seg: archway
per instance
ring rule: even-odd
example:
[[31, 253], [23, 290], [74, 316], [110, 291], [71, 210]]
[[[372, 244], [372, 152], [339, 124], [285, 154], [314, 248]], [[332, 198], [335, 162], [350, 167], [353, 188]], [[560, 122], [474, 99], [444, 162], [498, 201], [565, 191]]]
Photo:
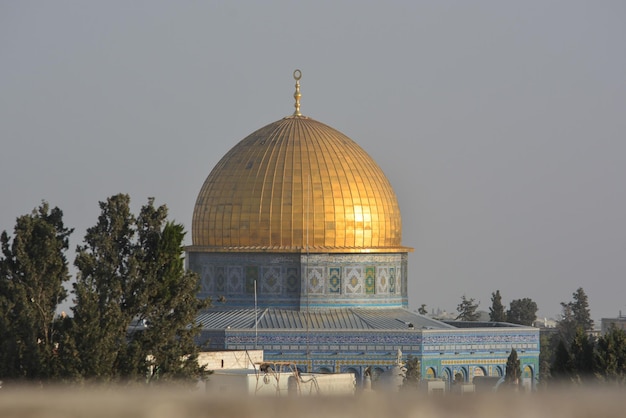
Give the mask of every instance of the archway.
[[349, 367], [351, 368], [347, 368], [342, 372], [347, 373], [351, 373], [354, 375], [357, 382], [360, 382], [360, 374], [355, 368]]
[[533, 377], [533, 371], [530, 365], [526, 365], [523, 370], [522, 378], [527, 378], [532, 379]]
[[454, 370], [454, 382], [457, 383], [463, 383], [468, 381], [468, 370], [463, 367]]
[[381, 378], [381, 377], [385, 371], [383, 368], [379, 367], [371, 367], [370, 370], [370, 374], [372, 386], [372, 388], [375, 388]]
[[426, 369], [426, 370], [424, 378], [427, 379], [435, 379], [436, 377], [436, 372], [434, 368], [430, 367]]
[[480, 377], [487, 376], [487, 372], [483, 367], [477, 366], [473, 368], [473, 377]]
[[534, 378], [534, 372], [533, 368], [529, 365], [525, 365], [522, 370], [522, 375], [521, 384], [523, 388], [527, 391], [528, 391], [532, 390], [533, 386]]
[[445, 380], [446, 386], [446, 390], [449, 390], [452, 383], [453, 375], [452, 371], [450, 368], [446, 367], [442, 370], [441, 377], [444, 382]]

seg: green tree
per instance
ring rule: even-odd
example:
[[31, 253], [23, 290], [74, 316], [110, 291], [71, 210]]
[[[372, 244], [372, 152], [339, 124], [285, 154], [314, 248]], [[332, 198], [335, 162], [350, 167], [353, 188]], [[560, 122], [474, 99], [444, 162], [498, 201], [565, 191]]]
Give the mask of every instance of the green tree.
[[521, 370], [520, 361], [517, 354], [517, 351], [513, 348], [507, 359], [505, 377], [505, 383], [512, 385], [518, 385], [521, 374]]
[[571, 356], [566, 345], [566, 343], [563, 339], [559, 338], [558, 343], [555, 350], [554, 356], [554, 360], [551, 366], [550, 370], [551, 378], [554, 380], [561, 381], [570, 380], [572, 376], [572, 361]]
[[558, 335], [540, 332], [540, 344], [539, 367], [539, 380], [541, 384], [547, 384], [547, 383], [551, 377], [550, 370], [552, 364], [554, 360], [555, 346]]
[[533, 322], [536, 320], [537, 304], [529, 298], [525, 298], [521, 299], [517, 299], [510, 302], [510, 308], [507, 312], [507, 321], [511, 323], [532, 326]]
[[585, 292], [581, 286], [573, 294], [573, 301], [571, 302], [571, 306], [574, 319], [577, 325], [582, 328], [585, 332], [589, 332], [593, 330], [594, 322], [591, 318], [590, 310], [587, 296]]
[[78, 248], [76, 262], [80, 274], [75, 285], [76, 304], [74, 311], [75, 350], [80, 360], [80, 374], [89, 379], [111, 380], [126, 379], [144, 381], [190, 379], [200, 376], [204, 370], [197, 363], [198, 348], [193, 340], [200, 330], [194, 322], [197, 312], [207, 304], [196, 298], [199, 282], [196, 274], [184, 270], [182, 243], [185, 233], [181, 224], [167, 222], [167, 208], [163, 206], [155, 207], [152, 197], [142, 208], [137, 218], [130, 213], [130, 197], [120, 194], [100, 203], [101, 213], [96, 226], [88, 229], [84, 246]]
[[478, 305], [473, 298], [467, 299], [465, 295], [463, 295], [460, 304], [456, 307], [459, 314], [456, 318], [456, 320], [467, 321], [478, 321], [480, 315], [477, 311]]
[[56, 306], [68, 296], [62, 284], [69, 280], [68, 265], [65, 254], [69, 245], [69, 237], [73, 230], [64, 227], [62, 211], [56, 207], [51, 210], [47, 202], [44, 202], [30, 214], [17, 218], [13, 239], [4, 230], [0, 237], [2, 256], [0, 260], [0, 377], [14, 379], [34, 379], [43, 380], [57, 377], [59, 362], [54, 348], [60, 337], [55, 316]]
[[582, 328], [587, 333], [593, 331], [594, 322], [591, 317], [587, 295], [581, 286], [573, 294], [573, 300], [566, 303], [561, 301], [562, 311], [561, 319], [558, 322], [557, 326], [562, 338], [566, 341], [568, 345], [571, 345], [576, 335], [578, 328]]
[[597, 347], [595, 355], [595, 368], [597, 373], [604, 379], [609, 382], [624, 384], [626, 383], [626, 332], [614, 326], [612, 326], [605, 335], [600, 337], [597, 342]]
[[135, 355], [134, 372], [145, 373], [148, 369], [148, 381], [194, 378], [202, 376], [205, 370], [197, 364], [198, 347], [193, 340], [200, 331], [199, 324], [194, 324], [197, 312], [207, 306], [209, 301], [196, 299], [199, 288], [199, 278], [195, 273], [184, 271], [183, 242], [185, 233], [182, 225], [166, 221], [167, 210], [165, 206], [155, 208], [151, 198], [148, 205], [143, 207], [138, 218], [139, 260], [142, 282], [140, 293], [145, 296], [136, 317], [148, 326], [141, 330], [133, 333], [131, 345], [139, 349], [140, 356]]
[[489, 309], [489, 313], [490, 321], [495, 322], [502, 322], [506, 321], [506, 317], [504, 307], [502, 303], [500, 292], [499, 290], [492, 294], [491, 302], [492, 300], [492, 305]]
[[589, 381], [593, 377], [594, 369], [594, 342], [590, 337], [588, 333], [584, 331], [582, 327], [579, 327], [573, 342], [572, 343], [569, 351], [571, 358], [571, 362], [572, 372], [579, 382]]
[[405, 364], [406, 372], [403, 384], [404, 387], [412, 387], [414, 388], [418, 386], [421, 378], [421, 365], [418, 357], [416, 357], [409, 355]]
[[574, 316], [571, 303], [567, 303], [561, 302], [562, 311], [560, 319], [557, 322], [557, 328], [559, 332], [559, 338], [565, 342], [566, 346], [569, 346], [573, 341], [575, 337], [578, 326]]
[[88, 229], [84, 239], [84, 245], [77, 247], [75, 263], [79, 274], [74, 285], [75, 305], [72, 309], [74, 313], [73, 332], [80, 375], [87, 379], [95, 379], [107, 381], [120, 377], [120, 364], [123, 360], [127, 345], [126, 336], [128, 327], [136, 311], [136, 296], [131, 290], [139, 282], [137, 262], [134, 257], [133, 239], [135, 234], [135, 219], [130, 210], [130, 199], [128, 195], [118, 194], [100, 203], [101, 212], [96, 225]]
[[420, 308], [418, 308], [418, 313], [421, 315], [426, 315], [428, 313], [426, 308], [426, 304], [421, 304]]

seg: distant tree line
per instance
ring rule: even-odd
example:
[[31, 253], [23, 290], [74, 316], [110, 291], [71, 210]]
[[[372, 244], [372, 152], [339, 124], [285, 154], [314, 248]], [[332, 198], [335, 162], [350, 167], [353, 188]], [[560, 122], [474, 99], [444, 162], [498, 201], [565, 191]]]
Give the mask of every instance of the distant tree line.
[[87, 230], [83, 243], [77, 247], [74, 264], [78, 273], [71, 292], [74, 304], [71, 315], [56, 315], [56, 308], [69, 296], [63, 285], [71, 280], [66, 255], [72, 230], [63, 224], [63, 211], [44, 202], [30, 214], [18, 217], [12, 236], [5, 231], [0, 236], [0, 380], [10, 381], [122, 382], [191, 381], [206, 373], [197, 363], [198, 348], [193, 339], [199, 332], [199, 326], [194, 323], [197, 313], [207, 302], [196, 299], [199, 282], [196, 274], [185, 271], [183, 261], [184, 226], [167, 220], [167, 206], [155, 206], [151, 197], [136, 216], [131, 213], [129, 195], [117, 194], [100, 203], [100, 214], [95, 225]]
[[572, 302], [561, 302], [562, 312], [561, 317], [557, 324], [557, 332], [550, 336], [544, 336], [542, 340], [541, 361], [543, 367], [542, 380], [546, 383], [552, 382], [557, 383], [581, 384], [602, 382], [617, 384], [626, 384], [626, 332], [615, 327], [610, 328], [603, 336], [594, 337], [593, 332], [594, 322], [591, 318], [587, 294], [579, 287], [572, 295]]
[[[571, 302], [561, 302], [562, 313], [553, 333], [541, 333], [540, 348], [540, 380], [542, 384], [568, 383], [579, 384], [595, 382], [626, 384], [626, 331], [613, 327], [604, 335], [597, 338], [593, 337], [594, 322], [591, 317], [588, 298], [583, 288], [579, 288], [573, 293]], [[531, 299], [525, 298], [512, 300], [507, 310], [503, 304], [500, 291], [496, 290], [492, 295], [489, 310], [489, 321], [532, 326], [537, 318], [538, 305]], [[458, 315], [455, 320], [466, 321], [477, 321], [481, 318], [478, 311], [479, 303], [463, 294], [457, 308]], [[507, 369], [516, 370], [517, 352], [508, 360]], [[426, 305], [422, 304], [418, 313], [426, 314]]]

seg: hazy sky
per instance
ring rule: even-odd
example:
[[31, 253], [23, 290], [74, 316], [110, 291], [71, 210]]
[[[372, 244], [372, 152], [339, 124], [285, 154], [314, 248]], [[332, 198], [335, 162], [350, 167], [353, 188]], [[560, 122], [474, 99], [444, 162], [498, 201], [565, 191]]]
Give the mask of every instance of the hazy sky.
[[86, 228], [96, 223], [99, 201], [119, 192], [130, 193], [135, 211], [152, 196], [169, 207], [171, 217], [190, 229], [195, 198], [212, 167], [235, 144], [257, 128], [293, 113], [293, 69], [301, 68], [302, 113], [338, 129], [358, 142], [383, 168], [398, 195], [403, 218], [403, 244], [416, 248], [409, 261], [410, 308], [426, 305], [454, 311], [463, 294], [480, 301], [480, 309], [489, 310], [491, 293], [499, 288], [505, 303], [528, 296], [538, 303], [540, 316], [554, 316], [580, 285], [587, 291], [594, 319], [626, 313], [626, 1], [612, 1], [331, 1], [302, 2], [288, 1], [0, 1], [0, 230], [13, 231], [16, 216], [28, 213], [44, 199], [64, 210], [66, 224], [76, 228], [70, 247], [81, 244]]

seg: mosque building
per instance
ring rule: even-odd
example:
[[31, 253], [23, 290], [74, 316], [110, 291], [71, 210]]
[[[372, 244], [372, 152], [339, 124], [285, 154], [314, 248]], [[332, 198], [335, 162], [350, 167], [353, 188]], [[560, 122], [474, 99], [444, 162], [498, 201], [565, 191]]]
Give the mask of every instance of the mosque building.
[[[215, 350], [242, 350], [263, 349], [265, 360], [291, 362], [306, 372], [353, 372], [360, 382], [368, 370], [374, 377], [395, 365], [399, 351], [405, 360], [410, 355], [420, 359], [422, 379], [439, 378], [451, 383], [458, 374], [467, 382], [477, 376], [503, 376], [510, 349], [517, 349], [526, 385], [534, 385], [538, 372], [539, 332], [536, 328], [489, 322], [441, 322], [408, 310], [408, 253], [414, 250], [402, 244], [401, 214], [394, 190], [379, 166], [357, 143], [337, 130], [300, 113], [300, 70], [295, 70], [295, 112], [254, 132], [235, 145], [215, 166], [205, 181], [197, 197], [192, 220], [192, 245], [187, 248], [187, 266], [200, 275], [201, 283], [200, 298], [212, 298], [212, 306], [198, 317], [202, 325], [201, 344]], [[412, 286], [420, 285], [412, 278]]]

